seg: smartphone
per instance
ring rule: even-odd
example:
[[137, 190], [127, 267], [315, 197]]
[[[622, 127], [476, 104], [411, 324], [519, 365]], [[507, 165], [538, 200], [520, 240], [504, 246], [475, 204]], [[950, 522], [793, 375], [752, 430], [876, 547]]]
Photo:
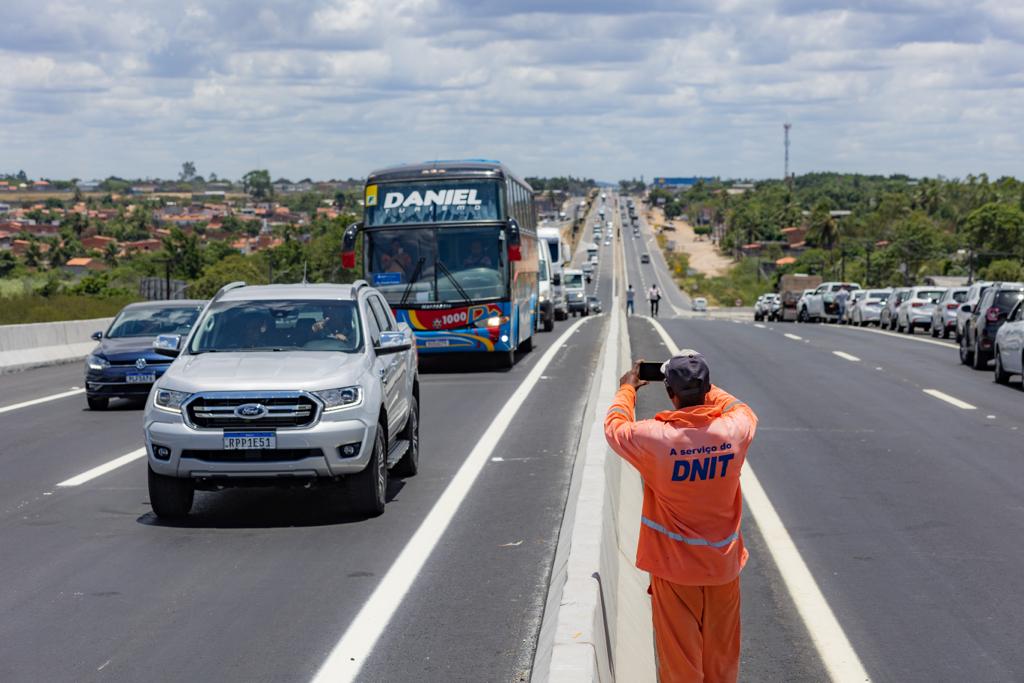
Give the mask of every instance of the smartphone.
[[645, 381], [662, 381], [665, 377], [661, 370], [662, 363], [658, 362], [641, 362], [639, 365], [639, 379]]

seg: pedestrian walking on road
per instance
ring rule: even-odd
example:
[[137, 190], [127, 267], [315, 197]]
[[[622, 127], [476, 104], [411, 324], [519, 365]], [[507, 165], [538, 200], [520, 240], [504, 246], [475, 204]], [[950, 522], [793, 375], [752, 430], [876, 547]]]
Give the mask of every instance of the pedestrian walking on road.
[[631, 284], [627, 286], [626, 297], [626, 309], [627, 315], [632, 315], [634, 312], [634, 302], [635, 292]]
[[659, 304], [661, 297], [660, 291], [655, 283], [648, 292], [648, 296], [650, 304], [651, 316], [656, 318], [658, 313]]
[[645, 486], [636, 566], [649, 573], [659, 682], [736, 682], [740, 657], [740, 592], [739, 575], [748, 557], [740, 531], [742, 512], [740, 473], [756, 430], [757, 417], [748, 406], [710, 382], [710, 371], [702, 354], [684, 349], [662, 365], [665, 387], [674, 409], [660, 412], [651, 419], [635, 420], [636, 391], [648, 383], [639, 379], [640, 360], [621, 378], [619, 389], [604, 421], [605, 435], [611, 448], [639, 471]]

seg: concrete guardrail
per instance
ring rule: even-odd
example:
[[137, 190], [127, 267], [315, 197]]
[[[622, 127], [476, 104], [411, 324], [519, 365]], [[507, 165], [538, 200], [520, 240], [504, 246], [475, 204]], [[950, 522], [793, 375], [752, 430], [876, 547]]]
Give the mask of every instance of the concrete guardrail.
[[75, 361], [84, 358], [97, 344], [89, 338], [93, 332], [106, 330], [113, 318], [7, 325], [0, 326], [0, 373], [10, 372]]

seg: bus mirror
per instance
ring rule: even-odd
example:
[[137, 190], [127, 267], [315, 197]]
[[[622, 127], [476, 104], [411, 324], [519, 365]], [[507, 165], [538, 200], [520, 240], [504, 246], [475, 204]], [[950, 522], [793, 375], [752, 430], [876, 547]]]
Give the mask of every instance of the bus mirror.
[[509, 219], [507, 226], [508, 238], [508, 257], [510, 261], [522, 261], [521, 247], [520, 230], [518, 223], [515, 219]]
[[362, 227], [361, 223], [354, 223], [347, 228], [343, 236], [342, 253], [342, 267], [346, 269], [354, 269], [356, 266], [356, 258], [355, 249], [357, 236]]

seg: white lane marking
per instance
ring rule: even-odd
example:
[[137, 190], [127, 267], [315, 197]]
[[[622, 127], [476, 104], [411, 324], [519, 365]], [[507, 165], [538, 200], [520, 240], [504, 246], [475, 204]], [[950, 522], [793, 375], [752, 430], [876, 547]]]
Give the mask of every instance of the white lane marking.
[[64, 398], [85, 393], [85, 388], [74, 388], [71, 390], [18, 403], [0, 407], [0, 414]]
[[767, 327], [764, 325], [759, 323], [755, 323], [754, 326], [756, 328], [760, 329], [764, 329]]
[[794, 340], [802, 340], [802, 337], [799, 336], [791, 333], [786, 333], [783, 335], [787, 338]]
[[75, 487], [87, 482], [141, 458], [146, 456], [146, 448], [140, 448], [135, 450], [66, 480], [57, 484], [58, 487]]
[[851, 354], [841, 351], [833, 351], [832, 353], [837, 356], [846, 360], [853, 362], [860, 362], [860, 358]]
[[820, 328], [831, 329], [838, 329], [841, 327], [844, 329], [877, 334], [888, 336], [895, 338], [940, 346], [955, 349], [959, 348], [957, 344], [952, 343], [930, 338], [926, 338], [916, 335], [912, 335], [902, 334], [870, 327], [821, 325]]
[[965, 402], [936, 389], [925, 389], [923, 392], [933, 397], [946, 402], [956, 407], [966, 410], [975, 410], [976, 406]]
[[[778, 514], [760, 483], [749, 460], [744, 463], [741, 479], [742, 492], [747, 505], [794, 603], [833, 682], [861, 683], [870, 679], [859, 658]], [[679, 348], [658, 321], [650, 321], [673, 356]]]
[[378, 640], [447, 528], [517, 412], [539, 380], [541, 375], [561, 348], [560, 342], [571, 334], [589, 318], [581, 318], [572, 324], [543, 356], [497, 414], [495, 420], [483, 434], [452, 480], [331, 651], [314, 678], [314, 683], [336, 683], [355, 680]]

